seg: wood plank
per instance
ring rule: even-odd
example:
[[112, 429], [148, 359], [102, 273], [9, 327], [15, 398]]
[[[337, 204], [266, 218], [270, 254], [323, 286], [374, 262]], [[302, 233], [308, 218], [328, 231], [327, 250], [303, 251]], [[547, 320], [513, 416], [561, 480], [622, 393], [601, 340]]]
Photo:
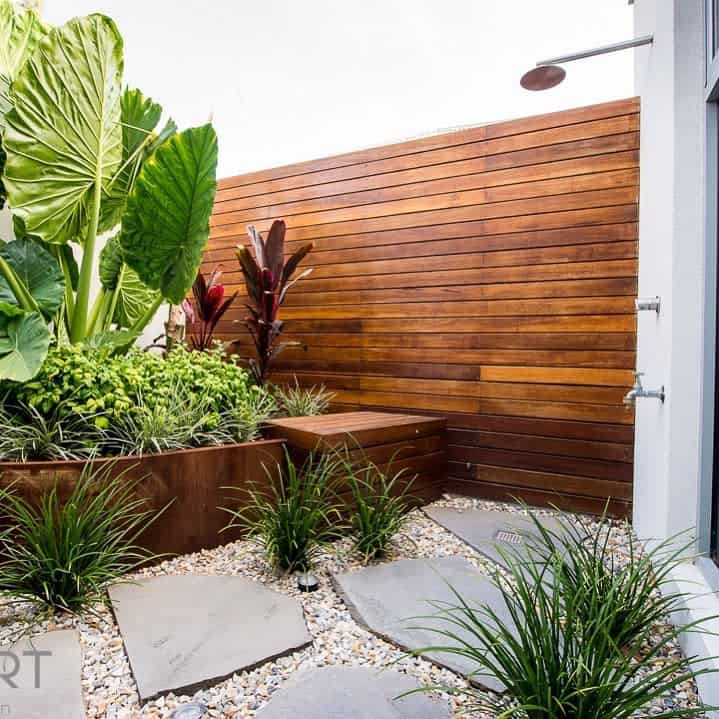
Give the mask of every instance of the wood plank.
[[[416, 438], [414, 449], [402, 445], [406, 438], [389, 436], [373, 412], [413, 413], [426, 420], [445, 418], [448, 429], [448, 488], [497, 499], [519, 496], [528, 501], [600, 513], [609, 498], [611, 510], [622, 515], [631, 510], [634, 414], [621, 403], [635, 368], [638, 216], [639, 102], [634, 99], [478, 127], [221, 180], [213, 215], [211, 237], [202, 265], [205, 272], [222, 264], [227, 291], [238, 291], [240, 297], [218, 326], [218, 336], [230, 341], [244, 364], [254, 351], [243, 324], [245, 293], [233, 246], [245, 242], [248, 222], [264, 229], [279, 215], [288, 219], [287, 252], [311, 240], [315, 248], [303, 265], [315, 271], [291, 290], [281, 313], [287, 338], [302, 343], [276, 360], [273, 381], [327, 386], [335, 395], [332, 411], [353, 410], [366, 413], [358, 428], [373, 445], [366, 452], [378, 462], [386, 462], [400, 448], [402, 461], [442, 455], [437, 434]], [[436, 469], [427, 464], [418, 481], [422, 498], [437, 496]], [[309, 419], [309, 427], [341, 428], [345, 419], [338, 413], [327, 419]]]

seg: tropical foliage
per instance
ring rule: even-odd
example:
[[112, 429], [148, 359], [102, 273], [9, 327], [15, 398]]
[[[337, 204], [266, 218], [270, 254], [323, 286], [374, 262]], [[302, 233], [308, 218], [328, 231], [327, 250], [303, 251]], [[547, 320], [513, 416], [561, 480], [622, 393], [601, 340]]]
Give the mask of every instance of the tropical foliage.
[[[209, 231], [209, 218], [216, 188], [217, 141], [210, 124], [178, 133], [172, 120], [161, 126], [162, 107], [136, 89], [122, 89], [123, 42], [113, 20], [99, 14], [73, 19], [61, 27], [47, 28], [32, 10], [15, 11], [10, 0], [0, 0], [0, 133], [3, 163], [3, 195], [12, 210], [16, 240], [0, 245], [0, 378], [26, 382], [39, 372], [54, 336], [57, 342], [109, 347], [118, 352], [128, 349], [164, 301], [180, 303], [194, 281]], [[113, 232], [99, 257], [99, 293], [90, 297], [100, 233]], [[73, 246], [82, 257], [78, 267]]]
[[298, 281], [311, 273], [312, 268], [306, 269], [294, 277], [300, 263], [313, 247], [313, 242], [299, 248], [285, 260], [285, 242], [286, 226], [284, 220], [277, 220], [272, 223], [266, 242], [256, 227], [250, 226], [248, 232], [253, 252], [246, 246], [238, 246], [237, 253], [247, 292], [247, 308], [250, 314], [245, 323], [256, 349], [256, 357], [250, 360], [251, 369], [258, 384], [264, 386], [272, 361], [287, 347], [301, 345], [297, 342], [278, 342], [285, 323], [277, 316], [289, 289]]
[[144, 508], [144, 501], [134, 496], [135, 484], [121, 474], [113, 477], [113, 465], [95, 468], [89, 463], [67, 498], [60, 497], [59, 478], [48, 486], [37, 504], [17, 493], [13, 486], [0, 489], [0, 520], [7, 529], [0, 537], [0, 594], [30, 600], [51, 609], [79, 612], [97, 602], [106, 601], [106, 588], [152, 557], [150, 553], [136, 545], [138, 536], [158, 516]]
[[193, 333], [190, 339], [192, 347], [197, 350], [205, 351], [214, 347], [214, 332], [219, 321], [238, 295], [237, 291], [225, 299], [225, 286], [219, 282], [222, 272], [216, 267], [206, 281], [200, 270], [197, 275], [193, 287], [193, 300], [185, 299], [181, 305], [188, 321], [193, 325]]
[[153, 452], [254, 440], [258, 438], [263, 424], [276, 410], [275, 402], [267, 391], [254, 385], [248, 372], [218, 349], [208, 352], [200, 352], [177, 346], [165, 358], [133, 348], [126, 355], [113, 355], [107, 348], [93, 350], [72, 345], [64, 348], [53, 346], [38, 374], [30, 381], [22, 384], [7, 381], [0, 384], [0, 459], [22, 461], [33, 459], [73, 459], [85, 457], [94, 452], [107, 456]]

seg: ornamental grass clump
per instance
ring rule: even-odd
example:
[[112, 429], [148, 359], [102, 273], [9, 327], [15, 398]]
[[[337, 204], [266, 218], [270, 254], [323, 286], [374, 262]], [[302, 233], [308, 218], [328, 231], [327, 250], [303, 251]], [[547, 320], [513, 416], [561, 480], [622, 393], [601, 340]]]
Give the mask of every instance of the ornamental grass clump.
[[331, 453], [317, 455], [311, 454], [299, 469], [286, 453], [285, 469], [278, 463], [274, 470], [265, 467], [270, 486], [249, 489], [245, 509], [228, 511], [234, 516], [229, 527], [240, 527], [248, 532], [248, 537], [263, 547], [271, 564], [283, 572], [308, 571], [321, 551], [341, 535], [343, 524], [335, 491], [338, 478], [342, 476], [344, 465], [342, 459]]
[[16, 406], [10, 409], [0, 402], [0, 461], [23, 462], [38, 460], [76, 460], [86, 458], [92, 454], [99, 438], [99, 434], [93, 423], [80, 416], [68, 417], [60, 419], [54, 414], [46, 417], [33, 406]]
[[329, 407], [335, 396], [334, 393], [328, 391], [324, 385], [307, 388], [301, 387], [295, 376], [294, 385], [280, 386], [273, 387], [273, 393], [278, 405], [278, 410], [281, 415], [287, 417], [317, 416], [327, 413]]
[[407, 521], [409, 510], [413, 503], [410, 491], [414, 478], [406, 478], [406, 467], [391, 475], [391, 469], [384, 471], [374, 463], [365, 459], [360, 464], [362, 469], [350, 471], [350, 483], [354, 504], [351, 517], [352, 528], [356, 549], [367, 562], [384, 557], [391, 542]]
[[[628, 719], [691, 717], [704, 717], [704, 707], [674, 707], [653, 702], [698, 675], [711, 670], [699, 667], [672, 650], [680, 633], [697, 627], [673, 628], [666, 624], [654, 626], [651, 631], [642, 631], [622, 645], [610, 631], [616, 621], [621, 593], [615, 584], [608, 584], [602, 603], [593, 603], [598, 591], [590, 576], [581, 582], [566, 582], [562, 577], [563, 552], [574, 555], [579, 535], [559, 536], [555, 550], [541, 562], [531, 550], [524, 557], [517, 549], [504, 552], [508, 567], [507, 575], [495, 574], [494, 581], [501, 594], [501, 611], [487, 604], [476, 604], [455, 591], [455, 603], [433, 603], [438, 613], [431, 617], [434, 626], [425, 628], [437, 636], [437, 645], [417, 651], [455, 654], [475, 664], [474, 678], [481, 682], [482, 675], [492, 674], [506, 686], [506, 697], [468, 688], [470, 711], [486, 711], [500, 719]], [[647, 595], [647, 602], [657, 603], [657, 597]]]
[[160, 515], [144, 508], [145, 501], [134, 494], [136, 482], [130, 482], [123, 472], [113, 477], [113, 465], [109, 464], [99, 469], [87, 464], [68, 498], [61, 497], [59, 477], [50, 485], [36, 504], [25, 498], [12, 486], [0, 489], [0, 523], [7, 528], [0, 538], [0, 594], [13, 599], [23, 599], [37, 603], [50, 610], [60, 610], [77, 613], [107, 599], [106, 590], [109, 585], [154, 557], [151, 553], [137, 545], [138, 536]]
[[[563, 596], [581, 596], [583, 602], [576, 605], [577, 617], [585, 623], [596, 621], [601, 617], [607, 633], [618, 646], [623, 647], [639, 643], [651, 637], [657, 625], [678, 608], [683, 596], [668, 589], [671, 572], [685, 559], [694, 542], [674, 537], [649, 550], [639, 547], [633, 533], [625, 527], [620, 530], [626, 536], [624, 560], [613, 549], [612, 540], [613, 524], [604, 514], [597, 524], [580, 517], [570, 518], [559, 514], [556, 529], [543, 525], [532, 515], [535, 531], [526, 537], [532, 554], [538, 562], [556, 565]], [[580, 586], [585, 587], [580, 595]]]

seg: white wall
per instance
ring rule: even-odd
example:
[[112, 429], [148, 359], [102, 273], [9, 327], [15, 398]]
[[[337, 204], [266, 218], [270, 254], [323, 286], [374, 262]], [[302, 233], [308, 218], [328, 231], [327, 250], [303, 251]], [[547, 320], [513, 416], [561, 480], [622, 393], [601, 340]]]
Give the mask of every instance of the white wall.
[[520, 75], [542, 58], [631, 37], [633, 12], [624, 0], [308, 0], [44, 0], [44, 16], [55, 23], [96, 10], [114, 17], [126, 41], [126, 77], [163, 105], [183, 125], [202, 123], [212, 111], [220, 142], [220, 176], [225, 176], [385, 143], [443, 128], [524, 116], [633, 95], [631, 51], [571, 65], [567, 81], [554, 91], [532, 94], [519, 88]]
[[704, 194], [704, 59], [703, 0], [635, 0], [635, 34], [654, 34], [654, 45], [636, 51], [637, 90], [641, 101], [639, 296], [661, 296], [661, 311], [658, 317], [651, 313], [639, 313], [637, 368], [646, 372], [645, 385], [650, 388], [665, 384], [667, 395], [665, 404], [644, 398], [637, 401], [635, 471], [635, 525], [644, 538], [663, 538], [691, 528], [701, 531], [700, 546], [706, 547], [706, 513], [701, 505], [702, 469], [702, 381], [704, 370], [704, 275], [705, 271]]
[[[221, 177], [391, 142], [440, 129], [542, 113], [633, 95], [631, 52], [587, 60], [570, 67], [566, 83], [547, 93], [528, 93], [519, 87], [519, 77], [540, 59], [631, 37], [633, 15], [625, 0], [340, 0], [44, 0], [43, 15], [55, 25], [77, 15], [100, 11], [114, 17], [125, 40], [126, 79], [162, 104], [181, 127], [203, 123], [211, 113], [220, 139], [219, 173]], [[160, 333], [168, 310], [162, 308], [143, 338], [144, 343]]]

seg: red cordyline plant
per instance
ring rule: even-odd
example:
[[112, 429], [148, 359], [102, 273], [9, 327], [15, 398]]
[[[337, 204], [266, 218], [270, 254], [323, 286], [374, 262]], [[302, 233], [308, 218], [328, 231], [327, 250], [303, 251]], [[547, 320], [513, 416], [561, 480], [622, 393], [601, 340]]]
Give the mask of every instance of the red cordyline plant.
[[182, 308], [189, 321], [193, 324], [199, 324], [199, 333], [191, 335], [191, 342], [193, 349], [204, 351], [212, 348], [214, 339], [214, 332], [217, 324], [237, 296], [237, 292], [225, 299], [225, 287], [219, 282], [222, 272], [216, 267], [206, 281], [200, 270], [198, 273], [192, 287], [194, 300], [185, 299], [182, 304]]
[[284, 220], [277, 220], [272, 223], [266, 242], [254, 226], [248, 226], [248, 233], [254, 254], [244, 245], [237, 246], [237, 254], [247, 289], [248, 301], [246, 306], [250, 313], [245, 322], [256, 348], [257, 357], [249, 361], [256, 383], [264, 386], [272, 360], [288, 347], [302, 345], [298, 342], [277, 342], [283, 330], [283, 323], [278, 317], [278, 312], [290, 287], [311, 273], [312, 268], [306, 269], [293, 279], [294, 274], [300, 263], [313, 247], [313, 243], [308, 243], [297, 250], [285, 260], [284, 249], [286, 226]]

